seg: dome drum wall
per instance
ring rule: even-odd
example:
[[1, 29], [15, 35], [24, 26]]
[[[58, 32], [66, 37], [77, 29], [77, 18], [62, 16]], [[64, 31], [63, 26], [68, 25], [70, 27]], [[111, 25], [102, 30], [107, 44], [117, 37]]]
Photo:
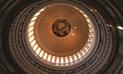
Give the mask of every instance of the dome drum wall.
[[[92, 42], [95, 42], [92, 39], [95, 38], [95, 36], [94, 37], [92, 37], [95, 32], [94, 32], [94, 27], [92, 26], [92, 23], [90, 22], [90, 20], [88, 20], [87, 15], [85, 15], [88, 21], [89, 21], [89, 28], [91, 29], [89, 31], [90, 33], [87, 44], [85, 44], [85, 47], [83, 49], [87, 49], [85, 51], [92, 51], [90, 50], [91, 49], [91, 46], [93, 43]], [[60, 56], [62, 56], [62, 57], [56, 57], [60, 59], [64, 59], [67, 60], [66, 57], [63, 57], [63, 55], [67, 55], [65, 54], [66, 53], [66, 50], [68, 50], [68, 49], [64, 49], [63, 47], [67, 47], [69, 45], [71, 47], [72, 45], [70, 45], [71, 43], [66, 44], [61, 42], [61, 39], [63, 41], [65, 39], [66, 40], [67, 38], [70, 38], [70, 39], [75, 37], [71, 37], [71, 36], [74, 36], [72, 34], [67, 37], [64, 38], [58, 38], [58, 40], [56, 39], [57, 41], [52, 41], [52, 42], [57, 42], [57, 41], [60, 41], [58, 42], [60, 44], [60, 46], [59, 46], [60, 48], [57, 48], [59, 50], [59, 49], [62, 50], [62, 49], [65, 50], [65, 51], [62, 51], [62, 55], [60, 54]], [[40, 57], [42, 56], [42, 52], [41, 52], [41, 56], [40, 56], [40, 54], [38, 53], [38, 51], [40, 51], [40, 50], [37, 50], [37, 49], [41, 49], [41, 48], [37, 48], [37, 49], [35, 49], [35, 46], [33, 46], [33, 42], [32, 42], [32, 36], [34, 40], [34, 43], [36, 42], [36, 40], [34, 39], [34, 35], [31, 35], [31, 38], [30, 38], [30, 32], [31, 32], [31, 34], [32, 34], [32, 32], [34, 33], [35, 31], [33, 32], [33, 30], [32, 30], [33, 28], [32, 28], [32, 24], [31, 23], [33, 23], [34, 21], [30, 22], [31, 25], [31, 27], [29, 26], [29, 32], [28, 32], [29, 33], [28, 36], [29, 36], [29, 40], [32, 45], [32, 47], [34, 47], [34, 49], [33, 49], [34, 51], [37, 50], [37, 55], [39, 54]], [[73, 58], [74, 58], [74, 60], [77, 59], [77, 57], [81, 57], [81, 55], [78, 55], [78, 54], [81, 54], [81, 53], [79, 53], [77, 52], [78, 53], [73, 55], [72, 60], [71, 60], [71, 56], [69, 56], [67, 57], [69, 62], [70, 61], [70, 62], [73, 61]], [[40, 39], [44, 39], [39, 37], [36, 37], [39, 38], [39, 39], [37, 39], [37, 42], [40, 41], [39, 43], [43, 41], [40, 41]], [[50, 39], [49, 41], [45, 41], [50, 43], [47, 43], [47, 45], [50, 44], [52, 46], [53, 46], [52, 43], [49, 42], [49, 41], [51, 41]], [[50, 35], [48, 36], [43, 37], [46, 38], [45, 40], [52, 37], [49, 37]], [[59, 52], [57, 52], [55, 53], [53, 52], [54, 55], [56, 55], [56, 54], [59, 55], [59, 54], [58, 54]], [[68, 5], [67, 4], [62, 4], [63, 5], [68, 7]], [[43, 35], [44, 36], [43, 33], [41, 33], [41, 31], [39, 32], [39, 35], [41, 33], [41, 35]], [[83, 52], [84, 50], [82, 50], [82, 54], [87, 54]], [[57, 4], [57, 6], [56, 6], [56, 4], [52, 4], [55, 5], [56, 7], [60, 6]], [[82, 43], [85, 43], [82, 41], [82, 43], [81, 44], [77, 44], [77, 45], [82, 45]], [[62, 63], [60, 62], [61, 63], [61, 66], [66, 66], [62, 64]], [[38, 47], [38, 44], [36, 43], [35, 45]], [[44, 57], [45, 60], [50, 61]], [[48, 35], [48, 33], [50, 33], [50, 32], [47, 32], [46, 35]], [[52, 51], [49, 49], [47, 52]], [[63, 62], [66, 62], [66, 61], [59, 60]], [[86, 31], [82, 31], [88, 34]], [[54, 63], [54, 61], [51, 60], [52, 63]], [[66, 65], [71, 65], [68, 63], [68, 64], [66, 63]], [[82, 40], [82, 36], [81, 36], [81, 40]], [[37, 22], [36, 22], [36, 25], [37, 25]], [[75, 47], [72, 47], [71, 49]], [[84, 57], [87, 55], [84, 55]], [[86, 24], [85, 22], [84, 24]], [[76, 27], [77, 29], [78, 27]], [[30, 30], [30, 28], [32, 29]], [[43, 30], [42, 32], [44, 32]], [[47, 39], [46, 37], [48, 37]], [[53, 38], [55, 38], [54, 36]], [[73, 51], [72, 53], [74, 53]], [[48, 55], [47, 53], [46, 55]], [[50, 55], [50, 57], [52, 56]], [[61, 4], [60, 4], [61, 7]], [[36, 13], [37, 14], [38, 12]], [[88, 23], [87, 23], [88, 26]], [[40, 30], [41, 28], [39, 29]], [[67, 45], [67, 46], [64, 46]], [[71, 52], [71, 51], [68, 51]], [[53, 64], [56, 65], [56, 64]], [[61, 46], [61, 45], [63, 45]], [[90, 45], [88, 46], [88, 45]], [[44, 51], [43, 52], [44, 53]], [[54, 56], [53, 57], [54, 58]], [[57, 62], [55, 61], [55, 62]], [[78, 62], [76, 61], [76, 62]], [[42, 10], [42, 9], [41, 9]], [[39, 10], [40, 11], [40, 10]], [[33, 18], [34, 18], [34, 17]], [[46, 25], [46, 24], [45, 24]], [[84, 26], [83, 27], [84, 27]], [[37, 29], [36, 29], [37, 30]], [[52, 30], [52, 29], [51, 29]], [[98, 31], [97, 31], [98, 32]], [[84, 34], [83, 34], [84, 35]], [[36, 36], [36, 35], [35, 35]], [[52, 36], [52, 35], [51, 35]], [[70, 37], [69, 36], [70, 36]], [[71, 37], [71, 38], [70, 38]], [[54, 39], [53, 39], [54, 40]], [[30, 40], [31, 40], [31, 41]], [[75, 41], [75, 40], [74, 40]], [[60, 44], [61, 43], [61, 44]], [[75, 43], [74, 43], [75, 44]], [[65, 45], [64, 45], [65, 44]], [[60, 47], [61, 46], [61, 47]], [[63, 46], [63, 47], [62, 47]], [[88, 48], [89, 47], [89, 48]], [[61, 53], [61, 52], [60, 53]], [[70, 60], [69, 60], [70, 59]], [[58, 64], [57, 65], [58, 65]]]
[[[9, 34], [9, 42], [10, 50], [13, 56], [13, 57], [22, 68], [24, 70], [28, 73], [31, 74], [49, 73], [53, 73], [64, 74], [62, 73], [69, 74], [73, 73], [84, 74], [90, 74], [98, 72], [101, 69], [105, 66], [105, 63], [107, 63], [110, 56], [113, 50], [112, 51], [113, 43], [113, 34], [112, 28], [108, 27], [107, 24], [103, 18], [99, 13], [99, 12], [92, 9], [88, 6], [82, 3], [78, 3], [77, 1], [49, 1], [43, 2], [37, 1], [30, 5], [26, 8], [20, 13], [15, 21], [11, 26]], [[60, 66], [62, 65], [55, 65], [54, 63], [50, 63], [43, 59], [37, 54], [35, 53], [39, 53], [39, 51], [35, 52], [36, 51], [32, 50], [31, 51], [32, 47], [29, 41], [29, 36], [28, 32], [30, 21], [33, 17], [35, 15], [39, 15], [41, 14], [36, 14], [39, 10], [41, 11], [43, 12], [45, 9], [44, 10], [40, 10], [40, 9], [44, 8], [49, 5], [53, 5], [54, 4], [62, 4], [69, 5], [78, 9], [86, 13], [85, 17], [88, 17], [93, 25], [92, 26], [90, 25], [94, 29], [95, 37], [92, 46], [93, 47], [89, 49], [90, 51], [83, 57], [74, 62], [76, 62], [76, 63], [68, 65]], [[36, 34], [38, 34], [40, 30], [38, 31], [33, 31], [38, 33]], [[40, 39], [40, 37], [37, 36], [37, 39]], [[69, 36], [69, 34], [65, 36], [65, 37]], [[89, 35], [90, 34], [86, 35], [89, 36]], [[39, 18], [38, 16], [37, 18]], [[36, 19], [35, 17], [34, 19]], [[62, 38], [64, 38], [63, 36]], [[39, 49], [41, 49], [40, 47]], [[88, 30], [89, 32], [89, 29]]]

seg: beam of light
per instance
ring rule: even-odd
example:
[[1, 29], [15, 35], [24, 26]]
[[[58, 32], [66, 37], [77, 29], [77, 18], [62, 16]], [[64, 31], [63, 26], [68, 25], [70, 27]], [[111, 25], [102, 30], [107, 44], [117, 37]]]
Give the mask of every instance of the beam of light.
[[55, 56], [53, 56], [51, 62], [54, 63], [55, 63]]
[[116, 27], [121, 30], [123, 30], [123, 27], [121, 26]]
[[86, 19], [88, 23], [90, 23], [90, 19]]
[[43, 59], [47, 60], [45, 59], [47, 59], [47, 55], [49, 54], [45, 53], [43, 57]]
[[38, 47], [38, 44], [35, 44], [33, 47], [34, 52]]
[[31, 43], [32, 48], [36, 43], [36, 41], [34, 39]]
[[39, 48], [36, 50], [36, 54], [38, 54], [38, 56], [41, 50], [41, 48]]
[[49, 55], [48, 54], [47, 61], [51, 62], [49, 61], [51, 61], [51, 57], [53, 56]]
[[71, 56], [69, 56], [69, 59], [72, 64], [73, 61], [73, 57]]
[[59, 57], [56, 58], [56, 62], [58, 65], [59, 61]]
[[33, 21], [34, 22], [30, 22], [29, 26], [33, 26], [35, 22]]
[[41, 57], [43, 57], [44, 51], [41, 50], [40, 54], [38, 55]]
[[65, 57], [65, 63], [68, 64], [68, 57]]
[[45, 8], [44, 8], [40, 10], [40, 12], [44, 11]]
[[84, 51], [80, 52], [84, 55], [85, 55]]
[[33, 31], [34, 27], [29, 27], [28, 29], [28, 33], [29, 32]]
[[29, 42], [32, 42], [34, 40], [34, 36], [32, 36], [29, 38]]
[[34, 15], [35, 17], [40, 15], [40, 12], [38, 12]]
[[81, 58], [81, 54], [78, 52], [77, 54], [79, 58]]
[[65, 58], [61, 57], [61, 62], [59, 63], [63, 64], [64, 63], [64, 59]]
[[34, 32], [32, 31], [33, 32], [29, 32], [28, 35], [29, 38], [32, 37]]
[[35, 15], [31, 20], [31, 21], [35, 21], [37, 18]]
[[88, 18], [86, 14], [83, 15], [85, 16], [83, 17]]
[[74, 55], [74, 60], [77, 61], [77, 57], [74, 53], [73, 57]]

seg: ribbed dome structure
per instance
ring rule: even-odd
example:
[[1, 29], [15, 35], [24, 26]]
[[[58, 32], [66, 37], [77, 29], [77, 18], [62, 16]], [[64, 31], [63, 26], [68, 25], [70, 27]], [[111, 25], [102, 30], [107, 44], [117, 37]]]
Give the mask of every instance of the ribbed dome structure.
[[28, 36], [28, 38], [31, 50], [35, 52], [34, 54], [38, 57], [39, 56], [42, 62], [42, 59], [50, 64], [58, 66], [66, 66], [74, 64], [81, 61], [86, 57], [88, 56], [88, 55], [92, 50], [93, 46], [95, 42], [95, 29], [93, 25], [93, 23], [87, 15], [81, 10], [73, 6], [66, 4], [51, 4], [53, 5], [49, 5], [41, 9], [33, 15], [33, 16], [29, 23], [27, 32]]

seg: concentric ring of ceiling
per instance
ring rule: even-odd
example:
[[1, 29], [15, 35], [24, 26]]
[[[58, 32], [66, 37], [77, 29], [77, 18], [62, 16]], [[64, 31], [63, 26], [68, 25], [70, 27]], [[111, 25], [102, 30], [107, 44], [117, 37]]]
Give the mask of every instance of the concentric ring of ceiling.
[[[12, 63], [17, 63], [17, 65], [23, 69], [23, 70], [29, 74], [46, 74], [44, 73], [53, 74], [94, 74], [103, 68], [107, 66], [106, 62], [109, 62], [110, 58], [110, 56], [114, 54], [115, 50], [115, 49], [112, 48], [115, 46], [115, 36], [114, 27], [111, 27], [107, 24], [112, 24], [110, 20], [104, 16], [100, 16], [102, 15], [100, 9], [93, 8], [94, 5], [91, 1], [90, 4], [89, 4], [82, 0], [58, 0], [60, 1], [54, 0], [38, 0], [31, 4], [26, 7], [22, 10], [18, 14], [14, 22], [10, 25], [10, 29], [7, 29], [7, 34], [9, 34], [5, 37], [9, 40], [6, 44], [9, 50], [14, 62]], [[89, 5], [92, 4], [93, 6]]]
[[[91, 20], [83, 11], [73, 6], [66, 4], [51, 4], [53, 5], [49, 5], [41, 9], [33, 15], [33, 16], [29, 23], [27, 33], [28, 37], [27, 38], [31, 47], [31, 50], [34, 51], [34, 54], [39, 57], [40, 57], [41, 62], [42, 60], [44, 61], [51, 65], [58, 66], [69, 66], [77, 63], [87, 57], [92, 50], [93, 46], [95, 42], [96, 32], [95, 34], [95, 29]], [[67, 36], [61, 37], [56, 36], [52, 31], [52, 28], [54, 21], [58, 19], [58, 20], [60, 19], [58, 18], [67, 20], [70, 22], [71, 30], [70, 29]], [[65, 26], [64, 22], [61, 22], [64, 24], [59, 25], [58, 23], [58, 27], [60, 28]], [[56, 30], [59, 34], [64, 35], [65, 32], [62, 32], [62, 29], [60, 32]], [[63, 31], [68, 31], [67, 29], [63, 29]], [[67, 26], [66, 28], [68, 28]]]

